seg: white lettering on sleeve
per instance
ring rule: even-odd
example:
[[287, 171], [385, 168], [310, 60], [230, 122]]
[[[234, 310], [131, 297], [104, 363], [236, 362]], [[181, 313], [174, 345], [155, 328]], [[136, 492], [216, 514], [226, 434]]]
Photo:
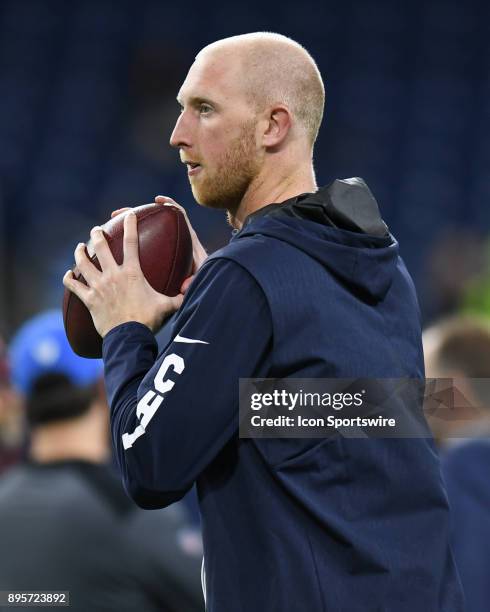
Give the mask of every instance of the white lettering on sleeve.
[[173, 388], [175, 382], [171, 380], [165, 380], [165, 375], [166, 377], [169, 368], [172, 367], [175, 372], [180, 375], [185, 367], [184, 360], [177, 354], [173, 353], [166, 356], [155, 377], [154, 382], [155, 388], [159, 393], [164, 394]]
[[124, 433], [122, 436], [123, 448], [126, 450], [131, 448], [136, 439], [144, 434], [149, 423], [162, 403], [164, 398], [163, 395], [170, 391], [176, 382], [165, 378], [171, 367], [175, 373], [180, 375], [185, 368], [184, 360], [178, 355], [174, 353], [166, 356], [161, 365], [154, 379], [154, 385], [158, 393], [150, 389], [139, 401], [136, 408], [136, 416], [140, 422], [132, 433]]

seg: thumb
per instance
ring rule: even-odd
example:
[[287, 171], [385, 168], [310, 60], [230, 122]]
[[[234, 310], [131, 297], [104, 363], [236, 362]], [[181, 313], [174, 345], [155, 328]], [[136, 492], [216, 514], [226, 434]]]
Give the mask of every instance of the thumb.
[[174, 313], [175, 311], [179, 309], [182, 304], [184, 296], [181, 292], [175, 296], [171, 297], [172, 296], [162, 296], [165, 298], [165, 302], [164, 306], [169, 315]]
[[181, 307], [182, 304], [184, 299], [184, 295], [181, 293], [178, 294], [178, 295], [172, 298], [173, 302], [173, 306], [174, 305], [176, 310]]
[[187, 291], [194, 278], [194, 275], [192, 275], [184, 280], [180, 288], [181, 294], [185, 294]]
[[182, 304], [184, 297], [181, 293], [174, 297], [157, 294], [160, 296], [160, 300], [156, 305], [157, 309], [155, 313], [155, 317], [154, 321], [155, 327], [148, 326], [154, 331], [158, 330], [165, 322], [171, 316], [179, 309]]

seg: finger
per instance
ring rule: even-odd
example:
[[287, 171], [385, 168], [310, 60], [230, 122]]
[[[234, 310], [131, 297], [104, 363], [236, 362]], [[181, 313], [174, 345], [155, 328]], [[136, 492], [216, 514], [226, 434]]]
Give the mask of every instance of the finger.
[[76, 248], [74, 253], [75, 261], [79, 271], [83, 276], [88, 284], [90, 285], [102, 274], [89, 259], [87, 255], [85, 243], [79, 243]]
[[190, 222], [188, 218], [186, 209], [171, 198], [166, 196], [159, 195], [155, 197], [155, 202], [161, 204], [174, 207], [180, 210], [183, 214], [190, 229], [192, 229]]
[[192, 241], [193, 249], [193, 263], [192, 272], [195, 273], [199, 268], [207, 257], [207, 253], [200, 241], [188, 217], [186, 209], [169, 197], [160, 195], [155, 197], [155, 202], [168, 206], [176, 207], [183, 215], [187, 224]]
[[[155, 198], [155, 202], [161, 204], [167, 203], [171, 203], [176, 204], [176, 202], [171, 198], [167, 196], [157, 195]], [[179, 205], [176, 206], [179, 207]]]
[[170, 206], [178, 209], [184, 216], [188, 225], [190, 226], [190, 222], [185, 208], [179, 204], [173, 201], [167, 201], [162, 204], [165, 206]]
[[138, 241], [137, 220], [135, 212], [129, 212], [124, 219], [123, 253], [123, 264], [129, 264], [136, 265], [140, 268], [139, 259]]
[[111, 212], [111, 218], [113, 218], [131, 209], [131, 207], [124, 207], [122, 208], [117, 209]]
[[190, 224], [189, 220], [188, 218], [186, 209], [171, 198], [167, 196], [156, 196], [155, 198], [155, 202], [161, 204], [168, 206], [174, 207], [181, 211], [185, 217], [188, 224], [189, 226]]
[[82, 302], [86, 303], [87, 297], [90, 290], [87, 286], [82, 283], [74, 278], [72, 270], [68, 270], [65, 274], [63, 278], [63, 285], [69, 290], [79, 297], [82, 301]]
[[110, 268], [112, 266], [117, 265], [112, 254], [102, 229], [98, 225], [91, 230], [90, 234], [93, 246], [101, 267], [103, 271]]

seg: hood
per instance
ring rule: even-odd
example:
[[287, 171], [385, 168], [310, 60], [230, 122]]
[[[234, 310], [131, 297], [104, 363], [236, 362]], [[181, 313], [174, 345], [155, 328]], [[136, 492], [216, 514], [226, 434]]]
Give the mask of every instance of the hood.
[[391, 284], [396, 267], [398, 254], [398, 244], [381, 218], [377, 203], [363, 179], [357, 177], [348, 179], [339, 179], [313, 193], [302, 194], [278, 204], [270, 204], [247, 216], [241, 230], [234, 235], [233, 240], [252, 235], [267, 235], [286, 242], [318, 261], [352, 290], [360, 291], [378, 301], [383, 299]]

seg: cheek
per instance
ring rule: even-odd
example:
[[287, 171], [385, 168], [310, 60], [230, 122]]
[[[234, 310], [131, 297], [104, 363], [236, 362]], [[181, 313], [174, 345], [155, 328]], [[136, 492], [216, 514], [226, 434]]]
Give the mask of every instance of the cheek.
[[201, 125], [199, 129], [199, 150], [204, 162], [214, 166], [219, 165], [222, 161], [226, 163], [227, 157], [236, 146], [237, 141], [241, 138], [242, 133], [241, 126], [243, 123], [243, 119], [239, 120], [235, 118], [233, 120], [215, 122], [211, 120], [207, 123]]
[[222, 132], [209, 130], [206, 132], [203, 131], [200, 147], [200, 151], [205, 161], [212, 162], [218, 162], [223, 157], [226, 150], [226, 137]]

